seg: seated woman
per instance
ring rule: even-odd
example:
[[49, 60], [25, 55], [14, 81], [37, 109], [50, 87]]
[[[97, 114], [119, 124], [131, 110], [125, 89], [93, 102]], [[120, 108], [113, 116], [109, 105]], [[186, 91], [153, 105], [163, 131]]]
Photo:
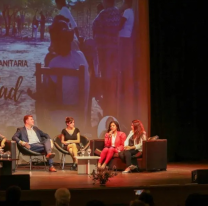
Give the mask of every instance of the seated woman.
[[75, 128], [75, 122], [73, 118], [71, 117], [66, 117], [66, 118], [65, 122], [67, 127], [66, 128], [62, 130], [62, 134], [61, 141], [63, 145], [64, 143], [64, 149], [66, 149], [71, 154], [73, 161], [73, 169], [75, 169], [76, 171], [77, 165], [77, 160], [76, 158], [79, 147], [80, 139], [80, 132], [78, 128]]
[[130, 173], [131, 171], [136, 169], [137, 167], [136, 165], [132, 164], [132, 156], [136, 154], [140, 151], [142, 151], [142, 145], [143, 141], [147, 140], [146, 135], [142, 122], [139, 120], [133, 120], [132, 122], [131, 129], [132, 129], [129, 134], [124, 143], [124, 159], [126, 163], [127, 167], [123, 173]]
[[6, 137], [0, 134], [0, 149], [3, 149], [5, 147]]
[[[98, 163], [98, 168], [100, 168], [104, 169], [115, 153], [121, 152], [124, 148], [124, 142], [126, 138], [126, 137], [125, 133], [121, 132], [119, 126], [118, 122], [114, 121], [111, 121], [109, 125], [108, 131], [105, 135], [105, 147], [102, 151], [100, 156], [101, 156]], [[102, 167], [101, 165], [102, 163]]]

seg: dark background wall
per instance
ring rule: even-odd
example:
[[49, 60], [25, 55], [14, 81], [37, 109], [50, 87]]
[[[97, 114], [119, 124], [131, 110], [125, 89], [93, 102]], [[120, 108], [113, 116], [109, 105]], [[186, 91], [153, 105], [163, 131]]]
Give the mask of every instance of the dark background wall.
[[208, 160], [207, 105], [207, 77], [206, 73], [207, 51], [207, 13], [205, 5], [205, 1], [173, 0], [164, 1], [154, 0], [149, 0], [150, 28], [150, 46], [151, 70], [150, 68], [151, 80], [151, 135], [157, 134], [162, 138], [168, 138], [168, 161]]

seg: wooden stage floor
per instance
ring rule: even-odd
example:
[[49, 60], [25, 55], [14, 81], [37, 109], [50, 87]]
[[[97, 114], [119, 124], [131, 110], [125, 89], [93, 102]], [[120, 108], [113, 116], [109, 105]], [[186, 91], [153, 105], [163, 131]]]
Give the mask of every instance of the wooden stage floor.
[[[118, 175], [110, 180], [106, 185], [106, 187], [114, 188], [131, 187], [138, 187], [140, 188], [145, 187], [182, 185], [187, 185], [191, 184], [191, 171], [198, 169], [208, 169], [208, 163], [169, 163], [167, 169], [167, 171], [149, 172], [123, 174], [120, 172], [118, 172]], [[95, 189], [101, 187], [97, 184], [93, 185], [92, 179], [87, 175], [78, 175], [76, 171], [70, 171], [67, 167], [63, 170], [58, 169], [57, 173], [51, 173], [45, 170], [41, 167], [30, 172], [28, 168], [23, 168], [19, 167], [17, 171], [12, 175], [21, 174], [30, 174], [30, 186], [31, 190], [44, 189], [56, 189], [62, 187], [78, 189]]]

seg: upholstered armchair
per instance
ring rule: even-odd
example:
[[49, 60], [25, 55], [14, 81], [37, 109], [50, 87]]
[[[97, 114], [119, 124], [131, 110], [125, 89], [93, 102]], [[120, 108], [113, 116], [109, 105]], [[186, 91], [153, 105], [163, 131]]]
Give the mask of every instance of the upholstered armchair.
[[[137, 159], [139, 170], [146, 171], [166, 170], [167, 166], [167, 139], [150, 139], [146, 141], [143, 141], [143, 148], [142, 153], [140, 152], [135, 156], [131, 157]], [[104, 139], [94, 139], [90, 141], [90, 147], [92, 151], [91, 155], [95, 155], [100, 156], [101, 151], [104, 147]], [[111, 169], [114, 165], [119, 170], [123, 170], [126, 168], [126, 164], [122, 161], [117, 152], [111, 160], [108, 165]]]
[[[16, 143], [15, 141], [7, 140], [6, 139], [5, 146], [3, 149], [4, 149], [4, 153], [8, 151], [11, 153], [11, 159], [16, 159]], [[12, 170], [14, 173], [16, 166], [16, 160], [14, 161], [12, 161]]]

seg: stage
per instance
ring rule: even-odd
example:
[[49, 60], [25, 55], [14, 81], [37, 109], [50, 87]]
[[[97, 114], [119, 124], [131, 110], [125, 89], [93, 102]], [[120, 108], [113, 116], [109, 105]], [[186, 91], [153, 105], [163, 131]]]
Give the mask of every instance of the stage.
[[76, 171], [71, 171], [66, 166], [65, 170], [60, 170], [57, 165], [58, 172], [54, 173], [46, 172], [43, 167], [39, 167], [30, 172], [29, 173], [29, 168], [23, 167], [24, 168], [19, 167], [17, 171], [12, 175], [25, 174], [30, 174], [30, 191], [23, 191], [24, 196], [23, 200], [41, 200], [42, 205], [54, 205], [54, 193], [56, 188], [65, 187], [69, 188], [72, 194], [71, 206], [76, 205], [84, 206], [87, 201], [94, 199], [98, 199], [104, 201], [108, 206], [117, 205], [128, 205], [129, 201], [135, 198], [135, 189], [146, 189], [150, 190], [155, 200], [156, 205], [170, 205], [168, 206], [184, 205], [185, 200], [188, 195], [195, 192], [200, 192], [208, 195], [208, 185], [200, 185], [195, 183], [191, 183], [191, 171], [198, 169], [208, 169], [208, 163], [169, 163], [166, 171], [147, 172], [124, 174], [118, 171], [118, 175], [110, 180], [105, 186], [101, 186], [98, 184], [93, 185], [92, 179], [87, 175], [78, 175]]
[[[167, 171], [147, 172], [134, 173], [126, 174], [122, 174], [122, 172], [118, 171], [118, 175], [110, 180], [111, 181], [107, 183], [106, 187], [135, 187], [135, 186], [139, 187], [169, 185], [178, 185], [191, 184], [191, 171], [198, 169], [208, 169], [208, 164], [184, 163], [172, 163], [168, 164]], [[57, 173], [51, 173], [44, 170], [44, 167], [35, 167], [30, 173], [29, 168], [20, 166], [14, 174], [14, 175], [19, 174], [30, 174], [31, 179], [30, 180], [30, 187], [33, 191], [33, 189], [55, 189], [60, 187], [75, 188], [96, 188], [101, 187], [97, 184], [94, 186], [92, 180], [89, 175], [78, 175], [76, 171], [71, 171], [67, 166], [63, 171], [56, 165]]]

